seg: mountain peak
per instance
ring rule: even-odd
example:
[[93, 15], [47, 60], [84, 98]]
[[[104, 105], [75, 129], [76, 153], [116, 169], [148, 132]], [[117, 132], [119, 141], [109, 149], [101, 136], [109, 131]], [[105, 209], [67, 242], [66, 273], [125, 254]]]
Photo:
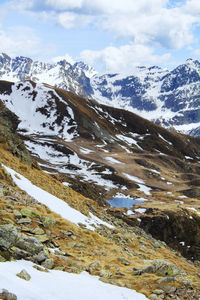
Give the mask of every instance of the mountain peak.
[[5, 61], [10, 61], [11, 60], [11, 56], [10, 58], [6, 53], [1, 52], [3, 53], [0, 53], [0, 62]]
[[77, 62], [74, 65], [74, 67], [77, 67], [81, 69], [85, 74], [88, 78], [90, 78], [97, 74], [97, 71], [92, 67], [81, 61]]
[[200, 68], [200, 62], [197, 60], [190, 58], [186, 60], [186, 65], [191, 66], [189, 67], [196, 68], [196, 67]]

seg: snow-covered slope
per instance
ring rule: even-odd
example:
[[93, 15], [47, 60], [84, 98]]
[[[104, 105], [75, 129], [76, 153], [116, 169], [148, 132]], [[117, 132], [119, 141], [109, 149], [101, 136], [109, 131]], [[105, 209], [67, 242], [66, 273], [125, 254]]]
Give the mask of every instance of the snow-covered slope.
[[54, 90], [50, 88], [40, 84], [35, 85], [31, 82], [27, 81], [24, 83], [16, 83], [11, 86], [11, 95], [5, 94], [1, 95], [2, 102], [6, 104], [7, 108], [9, 109], [17, 115], [21, 121], [18, 129], [29, 134], [52, 135], [63, 138], [64, 140], [68, 141], [78, 135], [76, 128], [77, 126], [74, 120], [74, 115], [72, 110], [58, 95]]
[[[68, 300], [76, 300], [81, 299], [86, 300], [93, 300], [95, 294], [95, 300], [108, 300], [112, 299], [119, 300], [143, 300], [147, 299], [145, 296], [132, 290], [111, 285], [99, 281], [97, 276], [92, 276], [85, 272], [80, 274], [76, 274], [53, 270], [49, 271], [48, 273], [39, 271], [33, 268], [33, 263], [21, 260], [20, 261], [0, 263], [0, 278], [1, 286], [16, 294], [18, 300], [53, 300], [57, 299], [62, 300], [66, 300], [66, 294]], [[24, 269], [27, 270], [31, 277], [30, 281], [23, 280], [15, 275]]]

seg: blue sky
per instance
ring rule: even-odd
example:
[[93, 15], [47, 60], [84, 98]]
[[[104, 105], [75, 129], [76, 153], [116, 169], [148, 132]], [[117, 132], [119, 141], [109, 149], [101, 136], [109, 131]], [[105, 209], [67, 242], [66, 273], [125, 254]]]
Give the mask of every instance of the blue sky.
[[64, 58], [72, 62], [82, 60], [101, 71], [118, 72], [131, 72], [138, 65], [158, 65], [162, 67], [172, 68], [183, 62], [188, 58], [200, 59], [200, 0], [194, 0], [91, 0], [0, 0], [0, 52], [4, 52], [11, 56], [21, 55], [30, 57], [35, 60], [54, 61]]

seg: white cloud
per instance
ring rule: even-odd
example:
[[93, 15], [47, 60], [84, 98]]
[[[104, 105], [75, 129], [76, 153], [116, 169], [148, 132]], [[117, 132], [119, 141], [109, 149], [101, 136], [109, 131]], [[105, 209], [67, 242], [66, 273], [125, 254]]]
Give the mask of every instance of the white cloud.
[[161, 10], [153, 15], [143, 14], [139, 14], [134, 16], [130, 15], [120, 15], [108, 18], [103, 21], [101, 25], [104, 29], [111, 32], [117, 36], [132, 38], [135, 43], [140, 44], [147, 44], [157, 46], [161, 46], [168, 49], [172, 48], [177, 49], [189, 44], [193, 42], [192, 25], [195, 19], [191, 16], [187, 16], [184, 14], [180, 14], [177, 9], [170, 10], [162, 8]]
[[200, 49], [194, 49], [196, 50], [192, 50], [194, 51], [192, 52], [194, 56], [199, 58], [200, 56]]
[[93, 17], [91, 16], [87, 16], [74, 13], [70, 12], [65, 12], [58, 15], [58, 21], [60, 25], [66, 29], [69, 29], [75, 27], [83, 27], [88, 25], [93, 22]]
[[69, 29], [74, 27], [76, 23], [76, 15], [74, 13], [66, 12], [61, 14], [58, 17], [58, 21], [65, 29]]
[[195, 16], [199, 16], [200, 12], [200, 4], [199, 0], [188, 0], [184, 6], [184, 11], [189, 14]]
[[[2, 52], [4, 52], [12, 56], [20, 55], [29, 56], [41, 55], [43, 52], [48, 53], [49, 53], [54, 50], [52, 45], [51, 44], [52, 47], [48, 47], [51, 45], [43, 45], [42, 41], [38, 38], [33, 29], [32, 29], [28, 27], [21, 26], [17, 26], [19, 27], [11, 27], [6, 30], [3, 30], [0, 26], [1, 53]], [[51, 48], [52, 50], [49, 49]]]
[[[197, 14], [200, 10], [200, 5], [198, 0], [190, 0], [179, 2], [170, 6], [170, 0], [164, 0], [97, 0], [46, 0], [44, 1], [32, 0], [29, 5], [32, 9], [40, 7], [41, 10], [49, 9], [57, 11], [57, 19], [59, 24], [66, 29], [70, 29], [74, 27], [83, 27], [92, 24], [103, 30], [111, 32], [116, 38], [123, 37], [131, 39], [136, 44], [156, 45], [169, 49], [179, 49], [194, 42], [193, 26], [198, 21]], [[20, 0], [21, 5], [24, 4], [24, 0]]]
[[44, 1], [46, 5], [51, 7], [52, 9], [61, 10], [65, 10], [77, 8], [81, 8], [83, 4], [83, 0], [66, 0], [68, 1], [64, 0], [48, 0]]
[[[113, 72], [117, 72], [122, 69], [130, 71], [133, 66], [140, 64], [158, 64], [168, 60], [170, 56], [169, 51], [183, 49], [189, 49], [197, 39], [195, 36], [195, 28], [200, 25], [200, 0], [180, 0], [178, 1], [170, 0], [88, 0], [10, 0], [9, 2], [13, 9], [18, 9], [26, 13], [27, 12], [40, 17], [47, 21], [48, 19], [68, 30], [75, 28], [91, 27], [95, 30], [109, 32], [114, 38], [114, 42], [117, 40], [122, 41], [126, 40], [128, 44], [118, 48], [116, 47], [106, 47], [105, 49], [97, 51], [86, 50], [81, 52], [81, 57], [90, 64], [98, 64], [103, 63], [107, 69]], [[32, 42], [32, 52], [36, 53], [37, 47], [40, 43], [33, 34], [33, 40], [28, 43], [24, 48], [28, 50]], [[157, 47], [163, 50], [167, 53], [163, 55], [156, 55]], [[4, 37], [7, 45], [12, 44], [13, 41]], [[23, 50], [23, 39], [21, 38], [21, 46]]]
[[[92, 0], [94, 1], [88, 0], [45, 0], [41, 6], [41, 7], [45, 5], [51, 9], [60, 10], [81, 9], [88, 13], [95, 13], [100, 15], [102, 14], [135, 13], [140, 11], [145, 12], [149, 12], [157, 10], [167, 4], [168, 0], [126, 0], [120, 1], [122, 0]], [[37, 4], [38, 0], [33, 1]]]
[[200, 22], [199, 14], [200, 12], [200, 4], [199, 0], [184, 0], [177, 2], [172, 2], [168, 0], [94, 0], [46, 0], [42, 1], [38, 0], [11, 0], [12, 5], [22, 9], [31, 10], [38, 13], [48, 11], [49, 17], [53, 12], [57, 18], [58, 23], [67, 30], [76, 27], [80, 28], [89, 25], [97, 27], [101, 30], [111, 32], [117, 38], [128, 38], [137, 45], [138, 44], [150, 45], [154, 47], [159, 46], [168, 49], [179, 49], [194, 42], [194, 25]]
[[153, 49], [143, 45], [139, 45], [129, 44], [130, 45], [125, 45], [118, 48], [114, 47], [108, 47], [100, 51], [96, 51], [86, 50], [81, 53], [81, 58], [86, 62], [91, 65], [104, 65], [106, 70], [113, 73], [117, 72], [121, 72], [132, 73], [134, 68], [139, 65], [157, 65], [163, 62], [167, 62], [170, 57], [169, 53], [162, 55], [155, 55]]

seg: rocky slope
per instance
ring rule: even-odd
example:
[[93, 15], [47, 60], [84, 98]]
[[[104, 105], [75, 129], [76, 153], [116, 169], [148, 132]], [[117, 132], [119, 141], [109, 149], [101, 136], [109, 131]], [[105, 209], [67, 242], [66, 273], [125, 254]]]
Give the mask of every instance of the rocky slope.
[[36, 82], [45, 83], [70, 91], [84, 97], [91, 98], [101, 103], [114, 107], [122, 108], [133, 112], [156, 123], [161, 124], [166, 127], [172, 127], [182, 132], [198, 136], [200, 123], [199, 114], [199, 100], [200, 92], [199, 88], [200, 80], [200, 63], [196, 60], [188, 59], [185, 64], [180, 65], [171, 71], [154, 66], [150, 67], [139, 67], [134, 69], [132, 74], [97, 74], [93, 69], [82, 62], [79, 62], [72, 65], [68, 62], [64, 60], [53, 64], [32, 61], [30, 58], [22, 57], [11, 58], [5, 54], [0, 54], [0, 79], [11, 81], [18, 81], [30, 79]]
[[[12, 147], [8, 145], [7, 140], [8, 134], [12, 134], [13, 143], [23, 142], [15, 131], [16, 127], [11, 125], [15, 119], [13, 113], [0, 114], [0, 127], [4, 133], [0, 141], [1, 160], [0, 171], [0, 271], [0, 290], [2, 299], [21, 299], [21, 290], [15, 288], [15, 277], [19, 286], [23, 280], [27, 280], [26, 289], [26, 299], [35, 299], [37, 288], [31, 291], [31, 285], [34, 281], [34, 275], [40, 278], [54, 274], [55, 270], [78, 274], [83, 271], [87, 271], [90, 275], [97, 275], [102, 282], [135, 290], [140, 293], [125, 294], [124, 290], [119, 290], [115, 297], [119, 299], [144, 299], [141, 294], [145, 295], [150, 299], [196, 299], [200, 298], [199, 279], [200, 268], [198, 262], [189, 261], [170, 248], [165, 243], [154, 238], [139, 227], [139, 223], [133, 226], [133, 215], [129, 218], [125, 209], [123, 214], [124, 220], [121, 218], [123, 210], [106, 210], [95, 201], [80, 195], [71, 188], [64, 185], [53, 176], [42, 171], [35, 161], [22, 162], [23, 156], [19, 156], [15, 151], [12, 155]], [[9, 260], [21, 260], [22, 262], [19, 266], [24, 266], [25, 270], [20, 269], [15, 273], [9, 265], [9, 277], [4, 278], [6, 271], [2, 264], [7, 264]], [[173, 197], [160, 190], [160, 197], [157, 201], [157, 208], [161, 208], [160, 199], [166, 196], [163, 208], [167, 205], [172, 212]], [[138, 135], [143, 135], [150, 122], [138, 118], [137, 123], [133, 122], [138, 131]], [[67, 93], [68, 102], [64, 97], [65, 91], [56, 90], [59, 96], [68, 103], [73, 103], [73, 108], [79, 109], [74, 104], [77, 96]], [[89, 109], [85, 103], [79, 115], [80, 120], [83, 113], [90, 119]], [[54, 207], [58, 207], [58, 201], [62, 203], [62, 215], [51, 209], [53, 198]], [[172, 138], [173, 134], [152, 124], [152, 133], [160, 128], [162, 134], [167, 133]], [[190, 149], [195, 149], [198, 140], [190, 137]], [[110, 150], [109, 155], [118, 154], [113, 147], [116, 143], [109, 142]], [[184, 198], [188, 205], [195, 205], [196, 198]], [[98, 137], [87, 136], [88, 143], [95, 144]], [[185, 165], [197, 166], [197, 161], [188, 162], [186, 157]], [[123, 115], [123, 111], [116, 110], [113, 117], [118, 117]], [[46, 295], [47, 291], [38, 283], [38, 290]], [[140, 211], [134, 221], [141, 220], [144, 214]], [[57, 289], [56, 299], [64, 300], [61, 293]], [[30, 131], [24, 132], [26, 140], [31, 138]], [[148, 154], [152, 159], [156, 151], [150, 150]], [[144, 202], [151, 207], [151, 196], [147, 194], [149, 201]], [[145, 170], [149, 167], [145, 158], [140, 160], [146, 165]], [[137, 150], [135, 146], [121, 145], [127, 148]], [[180, 143], [189, 137], [179, 136]], [[78, 219], [72, 219], [73, 212], [79, 215]], [[135, 116], [126, 112], [129, 116], [130, 123]], [[71, 142], [73, 145], [79, 137], [75, 136]], [[110, 137], [113, 128], [107, 128]], [[192, 215], [198, 216], [198, 212], [192, 211]], [[85, 217], [86, 223], [81, 219], [80, 214]], [[86, 228], [89, 220], [92, 227]], [[101, 106], [103, 111], [110, 108]], [[133, 189], [137, 192], [137, 186], [134, 185]], [[87, 126], [82, 128], [85, 134]], [[67, 286], [68, 295], [71, 287]], [[177, 153], [184, 151], [181, 147]], [[39, 132], [37, 132], [38, 140], [40, 140]], [[140, 149], [143, 154], [148, 153]], [[71, 211], [67, 218], [67, 211]], [[4, 111], [6, 107], [0, 106]], [[80, 134], [78, 126], [76, 131]], [[114, 216], [119, 212], [119, 217]], [[2, 287], [2, 282], [7, 285]], [[40, 276], [40, 272], [46, 275]], [[105, 120], [100, 119], [105, 124]], [[124, 140], [129, 137], [124, 136]], [[163, 167], [159, 170], [163, 172]], [[27, 260], [31, 263], [23, 262]], [[172, 165], [176, 162], [172, 161]]]
[[[12, 83], [1, 81], [1, 94], [0, 99], [8, 109], [17, 114], [20, 122], [17, 130], [33, 157], [43, 169], [56, 179], [60, 180], [65, 186], [69, 186], [86, 197], [92, 198], [100, 205], [106, 208], [111, 215], [116, 216], [131, 225], [137, 225], [157, 238], [163, 240], [186, 257], [196, 261], [200, 261], [199, 242], [199, 203], [200, 191], [199, 187], [200, 173], [199, 159], [200, 155], [199, 144], [199, 139], [169, 131], [142, 118], [128, 111], [109, 107], [87, 99], [82, 98], [64, 90], [45, 85], [37, 84], [31, 81]], [[139, 202], [130, 209], [109, 208], [105, 200], [117, 196], [132, 197]]]

